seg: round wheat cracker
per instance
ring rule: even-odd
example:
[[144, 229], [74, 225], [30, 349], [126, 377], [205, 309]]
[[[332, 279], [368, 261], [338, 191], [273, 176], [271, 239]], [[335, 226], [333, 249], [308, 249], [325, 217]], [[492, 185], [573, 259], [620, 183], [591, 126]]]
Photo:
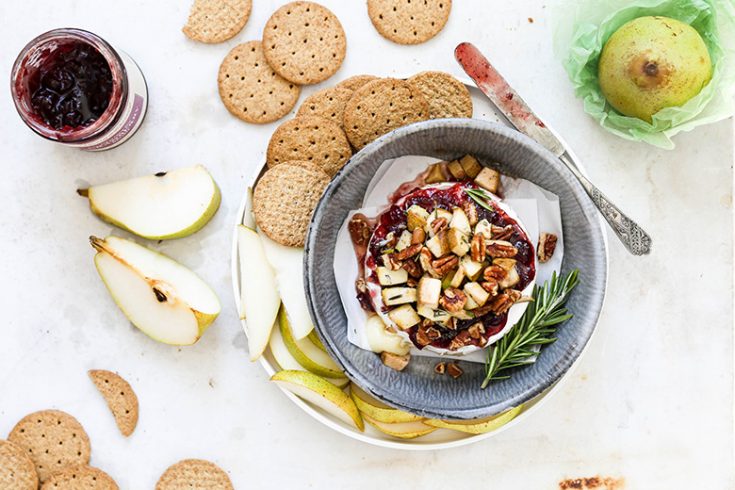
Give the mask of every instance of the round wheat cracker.
[[233, 486], [229, 477], [225, 471], [215, 464], [205, 460], [193, 459], [186, 459], [178, 462], [166, 469], [159, 479], [156, 485], [156, 490], [180, 490], [185, 488], [193, 490], [233, 490]]
[[267, 170], [256, 185], [253, 196], [253, 211], [258, 226], [271, 239], [285, 246], [300, 247], [304, 245], [307, 231], [313, 211], [330, 180], [329, 176], [315, 164], [307, 161], [282, 163]]
[[137, 396], [128, 382], [116, 373], [105, 370], [90, 370], [88, 373], [98, 390], [104, 398], [108, 406], [114, 417], [117, 427], [122, 434], [127, 437], [131, 435], [135, 429], [137, 425], [139, 413], [139, 404]]
[[338, 85], [320, 90], [312, 94], [302, 102], [296, 114], [297, 117], [306, 116], [318, 116], [329, 120], [336, 123], [341, 127], [343, 119], [344, 109], [347, 103], [353, 94], [353, 90], [347, 89]]
[[109, 474], [97, 468], [86, 465], [73, 465], [53, 474], [45, 481], [40, 490], [119, 490], [119, 487]]
[[45, 410], [32, 413], [20, 420], [10, 432], [8, 439], [25, 450], [34, 462], [40, 481], [44, 482], [50, 475], [61, 469], [74, 464], [89, 464], [91, 449], [89, 438], [81, 424], [72, 416], [59, 410]]
[[364, 75], [356, 75], [348, 78], [338, 83], [336, 87], [344, 88], [354, 92], [356, 90], [360, 88], [367, 83], [379, 79], [376, 76], [363, 74]]
[[295, 160], [308, 161], [314, 163], [331, 176], [335, 175], [349, 159], [352, 154], [350, 145], [344, 132], [340, 126], [333, 122], [318, 116], [302, 116], [286, 121], [276, 129], [271, 138], [266, 153], [266, 162], [269, 167]]
[[26, 452], [19, 446], [9, 441], [4, 440], [0, 440], [0, 488], [7, 490], [37, 490], [39, 481], [35, 466], [33, 462]]
[[327, 8], [313, 2], [297, 1], [282, 6], [269, 18], [264, 29], [262, 38], [266, 58], [275, 71], [284, 78], [298, 84], [304, 85], [315, 84], [325, 80], [334, 74], [342, 64], [346, 51], [346, 38], [343, 27], [335, 15]]
[[263, 54], [261, 41], [250, 41], [236, 46], [229, 52], [221, 63], [218, 75], [219, 94], [226, 108], [235, 116], [247, 122], [262, 124], [272, 122], [288, 114], [297, 102], [300, 92], [299, 86], [279, 76], [268, 64]]
[[407, 81], [412, 87], [422, 94], [429, 105], [429, 114], [431, 118], [471, 118], [473, 114], [473, 105], [469, 90], [463, 83], [447, 73], [435, 71], [425, 71], [410, 77]]
[[252, 8], [252, 0], [194, 0], [186, 25], [182, 29], [183, 33], [192, 40], [207, 43], [220, 43], [230, 39], [242, 30], [249, 18]]
[[385, 78], [369, 82], [356, 91], [345, 108], [344, 121], [344, 128], [350, 142], [355, 148], [360, 149], [378, 137], [402, 126], [412, 123], [428, 119], [428, 105], [421, 94], [417, 92], [405, 81], [391, 78]]
[[448, 20], [452, 5], [451, 0], [426, 0], [422, 1], [390, 0], [368, 0], [368, 14], [374, 26], [382, 36], [391, 41], [401, 44], [420, 44], [432, 38], [442, 30]]

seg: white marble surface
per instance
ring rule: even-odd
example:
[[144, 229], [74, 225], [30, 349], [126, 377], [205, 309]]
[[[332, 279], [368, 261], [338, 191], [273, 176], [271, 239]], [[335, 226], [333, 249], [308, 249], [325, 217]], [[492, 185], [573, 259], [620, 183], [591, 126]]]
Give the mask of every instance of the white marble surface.
[[[92, 463], [110, 472], [125, 489], [150, 489], [166, 466], [183, 457], [211, 458], [229, 471], [236, 488], [432, 488], [440, 484], [458, 487], [554, 489], [561, 478], [597, 475], [623, 477], [630, 489], [733, 489], [732, 181], [733, 127], [730, 120], [676, 137], [677, 151], [668, 152], [624, 141], [600, 130], [583, 112], [551, 50], [548, 10], [541, 0], [514, 2], [456, 0], [447, 28], [435, 39], [418, 47], [399, 47], [380, 38], [369, 23], [364, 1], [323, 1], [341, 18], [348, 36], [348, 58], [334, 80], [363, 72], [401, 75], [427, 68], [458, 72], [451, 49], [465, 39], [478, 44], [535, 109], [560, 131], [584, 161], [593, 180], [645, 226], [654, 238], [654, 254], [633, 259], [611, 238], [609, 295], [595, 338], [570, 381], [524, 423], [478, 445], [442, 452], [408, 453], [368, 446], [328, 430], [292, 405], [246, 357], [246, 341], [236, 317], [230, 285], [229, 252], [234, 216], [247, 178], [262, 155], [274, 125], [254, 127], [229, 116], [217, 97], [216, 74], [220, 60], [236, 42], [257, 38], [269, 14], [283, 2], [256, 0], [250, 21], [242, 33], [222, 46], [190, 43], [179, 31], [187, 15], [188, 1], [25, 0], [0, 2], [0, 80], [7, 80], [14, 55], [35, 35], [53, 27], [76, 26], [93, 30], [136, 58], [149, 80], [151, 104], [141, 132], [121, 148], [102, 154], [87, 154], [41, 141], [20, 123], [7, 92], [0, 99], [0, 142], [3, 177], [0, 181], [0, 309], [3, 313], [0, 346], [0, 438], [29, 411], [53, 407], [71, 412], [85, 425], [93, 445]], [[218, 291], [225, 308], [220, 318], [196, 346], [178, 349], [158, 344], [132, 328], [116, 308], [96, 275], [87, 236], [113, 231], [88, 211], [86, 202], [73, 193], [79, 184], [103, 182], [195, 163], [207, 164], [223, 190], [223, 207], [202, 233], [157, 247], [195, 269]], [[91, 368], [118, 370], [132, 382], [142, 402], [139, 427], [129, 440], [120, 436], [85, 371]]]

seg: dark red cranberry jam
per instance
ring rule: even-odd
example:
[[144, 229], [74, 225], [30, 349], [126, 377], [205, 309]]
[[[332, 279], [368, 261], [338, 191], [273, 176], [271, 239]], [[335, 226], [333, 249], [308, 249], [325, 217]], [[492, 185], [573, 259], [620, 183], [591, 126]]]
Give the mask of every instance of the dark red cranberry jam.
[[33, 78], [29, 82], [31, 97], [31, 106], [38, 116], [49, 126], [57, 130], [77, 128], [87, 126], [97, 120], [107, 109], [112, 92], [113, 84], [112, 72], [108, 63], [99, 51], [90, 45], [79, 41], [73, 41], [60, 47], [44, 61]]

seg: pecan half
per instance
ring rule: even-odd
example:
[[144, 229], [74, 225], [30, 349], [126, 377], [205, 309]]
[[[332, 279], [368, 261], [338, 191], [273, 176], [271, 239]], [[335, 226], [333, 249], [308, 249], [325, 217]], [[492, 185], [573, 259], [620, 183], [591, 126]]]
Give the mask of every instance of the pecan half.
[[451, 363], [447, 364], [446, 369], [447, 374], [449, 374], [452, 378], [456, 379], [460, 377], [463, 373], [464, 371], [460, 368], [456, 362], [455, 363]]
[[459, 264], [459, 258], [453, 255], [449, 255], [432, 261], [431, 265], [434, 270], [439, 277], [444, 277], [451, 271], [457, 268]]
[[410, 353], [404, 356], [400, 356], [392, 353], [386, 352], [382, 352], [380, 356], [382, 361], [384, 365], [398, 371], [402, 371], [408, 364], [410, 360]]
[[383, 261], [383, 265], [390, 270], [395, 271], [400, 269], [403, 265], [401, 261], [396, 259], [394, 254], [384, 254], [382, 257]]
[[425, 240], [426, 236], [424, 229], [418, 227], [413, 230], [412, 234], [411, 243], [413, 245], [419, 244], [423, 244]]
[[398, 252], [392, 254], [396, 260], [403, 261], [407, 259], [411, 258], [419, 254], [424, 245], [420, 244], [414, 244]]
[[456, 350], [464, 346], [471, 344], [472, 340], [468, 331], [467, 330], [463, 330], [456, 335], [452, 340], [449, 345], [449, 350]]
[[504, 227], [493, 225], [491, 226], [492, 236], [494, 240], [507, 240], [512, 235], [514, 230], [512, 225], [507, 225]]
[[558, 238], [555, 234], [547, 233], [541, 233], [538, 245], [538, 257], [540, 262], [544, 263], [549, 261], [553, 255], [556, 247]]
[[501, 267], [497, 265], [491, 265], [484, 270], [483, 274], [483, 278], [487, 281], [495, 280], [496, 282], [501, 281], [506, 278], [508, 274], [506, 270]]
[[421, 325], [418, 329], [416, 333], [416, 342], [422, 347], [430, 344], [441, 337], [440, 332], [436, 329], [430, 326], [434, 323], [428, 320], [424, 320]]
[[463, 210], [465, 213], [471, 226], [473, 226], [479, 221], [477, 207], [475, 203], [471, 200], [466, 200], [462, 205]]
[[449, 224], [446, 218], [438, 218], [434, 220], [433, 220], [430, 225], [434, 235], [435, 235], [444, 230], [447, 229]]
[[490, 257], [497, 258], [506, 258], [513, 257], [518, 254], [518, 249], [509, 242], [500, 240], [490, 240], [486, 245], [486, 252]]
[[358, 246], [366, 246], [371, 236], [371, 227], [367, 220], [364, 216], [357, 214], [350, 221], [348, 225], [348, 230], [354, 244]]
[[486, 253], [485, 246], [485, 241], [484, 237], [480, 234], [475, 234], [471, 242], [470, 251], [472, 260], [476, 262], [484, 262]]
[[475, 318], [479, 318], [491, 312], [492, 310], [492, 302], [487, 302], [484, 306], [476, 308], [477, 309], [472, 310], [475, 316]]
[[488, 292], [492, 296], [494, 296], [498, 294], [499, 287], [498, 282], [494, 279], [491, 278], [490, 280], [482, 282], [480, 284], [484, 290]]
[[422, 274], [421, 267], [417, 264], [415, 260], [408, 260], [403, 263], [402, 268], [406, 270], [409, 275], [413, 278], [420, 278]]
[[471, 338], [476, 340], [480, 339], [485, 332], [485, 329], [482, 323], [478, 322], [469, 327], [468, 332]]
[[449, 288], [444, 291], [444, 295], [440, 298], [439, 303], [442, 308], [451, 313], [455, 313], [463, 309], [467, 301], [467, 298], [464, 292], [456, 288]]
[[416, 342], [420, 348], [429, 345], [431, 342], [427, 334], [427, 329], [423, 328], [423, 324], [421, 327], [417, 329], [415, 337]]
[[436, 278], [440, 277], [432, 267], [433, 255], [428, 248], [424, 247], [420, 250], [419, 259], [419, 263], [422, 269], [433, 277]]
[[508, 311], [521, 297], [521, 293], [516, 290], [506, 290], [505, 292], [495, 297], [492, 301], [490, 305], [492, 310], [496, 315], [500, 315]]

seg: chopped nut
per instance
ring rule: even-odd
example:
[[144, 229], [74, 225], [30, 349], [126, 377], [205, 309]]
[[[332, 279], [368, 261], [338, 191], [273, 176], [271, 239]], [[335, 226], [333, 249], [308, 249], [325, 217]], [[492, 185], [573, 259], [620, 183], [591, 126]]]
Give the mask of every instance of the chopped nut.
[[431, 265], [435, 272], [439, 277], [444, 277], [450, 272], [458, 268], [459, 262], [459, 258], [455, 256], [449, 255], [432, 261]]
[[555, 234], [547, 233], [541, 233], [538, 246], [538, 257], [540, 262], [544, 263], [549, 261], [553, 255], [555, 250], [558, 238]]
[[446, 312], [455, 313], [463, 309], [467, 301], [467, 297], [461, 290], [454, 288], [449, 288], [444, 291], [444, 295], [440, 298], [439, 303]]
[[390, 368], [398, 371], [402, 371], [408, 364], [410, 360], [410, 354], [408, 354], [401, 356], [388, 352], [382, 352], [380, 357], [383, 364]]
[[446, 218], [441, 217], [434, 219], [431, 223], [430, 227], [434, 235], [435, 235], [448, 228], [450, 222]]
[[508, 273], [505, 269], [498, 265], [494, 264], [484, 269], [483, 276], [486, 281], [493, 281], [491, 280], [500, 281], [505, 279]]
[[425, 240], [426, 236], [426, 234], [423, 228], [421, 227], [416, 227], [418, 228], [414, 228], [411, 239], [411, 245], [419, 244], [423, 244]]
[[395, 258], [395, 254], [383, 254], [382, 257], [383, 264], [387, 269], [392, 270], [399, 270], [402, 266], [402, 262]]
[[427, 247], [423, 247], [419, 255], [419, 262], [423, 270], [429, 274], [434, 277], [440, 277], [433, 268], [431, 264], [433, 260], [433, 254]]
[[456, 350], [464, 346], [471, 344], [472, 340], [467, 330], [463, 330], [456, 335], [452, 340], [449, 345], [449, 350]]
[[511, 237], [514, 231], [513, 225], [507, 225], [504, 227], [493, 225], [492, 224], [491, 229], [493, 240], [506, 240]]
[[433, 323], [429, 320], [425, 320], [418, 329], [416, 333], [416, 341], [420, 347], [423, 347], [430, 344], [441, 337], [441, 333], [436, 329], [430, 326]]
[[429, 328], [428, 328], [426, 332], [428, 337], [432, 342], [439, 339], [441, 336], [441, 332], [435, 328], [431, 327]]
[[415, 339], [419, 347], [424, 347], [432, 343], [427, 334], [427, 329], [423, 328], [423, 324], [422, 327], [419, 327], [416, 332]]
[[476, 204], [472, 200], [468, 200], [463, 202], [462, 207], [464, 211], [471, 226], [475, 226], [478, 222], [478, 213]]
[[454, 317], [450, 317], [448, 321], [444, 324], [445, 328], [449, 329], [450, 330], [456, 330], [456, 320]]
[[364, 215], [356, 214], [350, 221], [348, 225], [348, 230], [354, 244], [358, 246], [365, 246], [369, 241], [371, 234], [371, 227]]
[[358, 278], [355, 282], [356, 291], [363, 294], [367, 292], [367, 284], [364, 278]]
[[484, 237], [480, 234], [475, 234], [472, 240], [470, 249], [472, 260], [476, 262], [484, 262], [486, 253], [485, 246], [485, 241]]
[[420, 278], [422, 274], [420, 267], [414, 260], [407, 260], [402, 264], [402, 268], [407, 271], [408, 274], [413, 278]]
[[471, 338], [476, 340], [480, 339], [485, 332], [485, 329], [483, 324], [479, 322], [478, 322], [469, 327], [468, 331]]
[[414, 244], [400, 251], [393, 254], [395, 260], [399, 261], [403, 261], [407, 259], [411, 258], [419, 254], [424, 245], [421, 244]]
[[491, 279], [481, 283], [482, 288], [489, 293], [491, 297], [496, 295], [498, 294], [499, 286], [498, 282], [494, 279], [490, 278]]
[[446, 369], [446, 363], [444, 362], [440, 362], [435, 365], [434, 370], [437, 374], [442, 375], [445, 373]]
[[415, 278], [409, 277], [406, 282], [406, 286], [414, 288], [417, 287], [418, 283], [418, 282]]
[[518, 249], [510, 243], [505, 241], [496, 240], [492, 240], [486, 243], [486, 254], [494, 258], [502, 258], [513, 257], [518, 254]]
[[522, 293], [520, 291], [512, 289], [509, 289], [504, 292], [509, 295], [510, 299], [515, 303], [519, 301], [522, 297]]
[[474, 315], [475, 313], [475, 318], [479, 318], [483, 316], [484, 316], [492, 311], [492, 302], [488, 303], [482, 307], [473, 310]]
[[491, 305], [491, 309], [496, 315], [500, 315], [508, 311], [515, 303], [521, 297], [521, 293], [515, 290], [508, 290], [503, 293], [495, 297], [490, 304]]
[[456, 379], [460, 377], [463, 373], [464, 371], [460, 368], [456, 362], [455, 363], [451, 363], [447, 364], [446, 369], [447, 374], [449, 374], [452, 378]]
[[506, 271], [506, 275], [503, 277], [498, 279], [498, 284], [501, 289], [509, 288], [519, 283], [520, 281], [520, 276], [515, 266], [517, 262], [515, 259], [505, 258], [497, 258], [493, 260], [493, 265], [501, 268]]

